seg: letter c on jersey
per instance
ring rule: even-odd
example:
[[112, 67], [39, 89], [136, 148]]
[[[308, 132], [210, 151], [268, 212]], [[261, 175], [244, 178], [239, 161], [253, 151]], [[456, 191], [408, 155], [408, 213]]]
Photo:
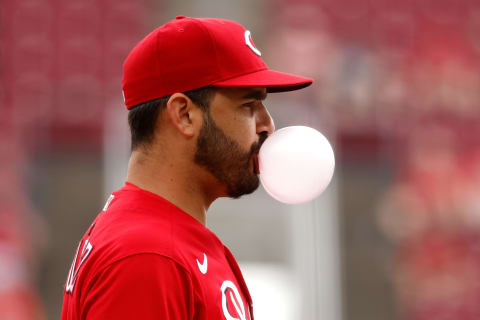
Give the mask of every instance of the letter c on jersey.
[[[65, 285], [65, 289], [66, 293], [73, 294], [73, 290], [75, 285], [78, 273], [81, 267], [93, 249], [93, 245], [90, 243], [89, 239], [86, 239], [82, 247], [82, 241], [80, 242], [78, 247], [73, 261], [67, 277], [67, 281]], [[79, 253], [81, 246], [82, 248], [79, 257]]]
[[[247, 320], [246, 318], [245, 307], [242, 299], [237, 288], [233, 282], [226, 279], [221, 286], [222, 298], [222, 307], [224, 315], [227, 320]], [[240, 318], [235, 317], [231, 315], [229, 308], [229, 303], [233, 304], [237, 314]]]

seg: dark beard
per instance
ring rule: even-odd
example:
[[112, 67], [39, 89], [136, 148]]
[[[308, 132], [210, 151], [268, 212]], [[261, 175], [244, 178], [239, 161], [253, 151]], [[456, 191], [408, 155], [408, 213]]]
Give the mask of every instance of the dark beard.
[[226, 185], [228, 196], [232, 198], [238, 198], [243, 195], [250, 194], [258, 188], [259, 184], [259, 178], [250, 168], [250, 162], [253, 156], [260, 148], [267, 137], [267, 132], [262, 132], [259, 136], [259, 141], [252, 145], [249, 152], [245, 152], [237, 142], [230, 138], [219, 128], [211, 117], [209, 110], [204, 112], [203, 121], [203, 126], [199, 134], [194, 161], [198, 164], [205, 167], [221, 183]]

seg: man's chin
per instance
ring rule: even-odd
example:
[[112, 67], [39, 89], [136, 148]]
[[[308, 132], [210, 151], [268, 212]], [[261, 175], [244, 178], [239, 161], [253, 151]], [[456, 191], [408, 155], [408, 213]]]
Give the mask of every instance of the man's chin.
[[230, 198], [237, 199], [245, 195], [251, 194], [259, 188], [260, 182], [259, 178], [255, 174], [255, 179], [252, 179], [248, 184], [244, 183], [244, 184], [237, 185], [233, 187], [230, 186], [228, 189], [228, 197]]

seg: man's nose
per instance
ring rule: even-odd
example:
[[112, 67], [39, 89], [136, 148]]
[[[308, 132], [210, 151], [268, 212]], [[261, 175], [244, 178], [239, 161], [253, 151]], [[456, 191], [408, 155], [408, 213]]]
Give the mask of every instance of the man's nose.
[[274, 122], [271, 116], [265, 106], [262, 105], [262, 107], [258, 113], [257, 120], [257, 133], [265, 132], [269, 135], [271, 134], [275, 131], [275, 127]]

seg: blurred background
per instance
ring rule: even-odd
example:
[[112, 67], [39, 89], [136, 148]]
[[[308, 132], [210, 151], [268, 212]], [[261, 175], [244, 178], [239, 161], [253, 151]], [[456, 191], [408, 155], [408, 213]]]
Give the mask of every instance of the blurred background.
[[270, 198], [263, 190], [237, 201], [222, 199], [212, 205], [207, 224], [229, 246], [241, 264], [253, 296], [256, 319], [401, 320], [480, 319], [480, 72], [480, 0], [247, 0], [243, 1], [103, 0], [0, 0], [0, 320], [60, 319], [64, 281], [79, 240], [112, 191], [122, 186], [129, 152], [129, 134], [121, 92], [122, 62], [133, 46], [150, 31], [178, 15], [223, 17], [236, 20], [250, 30], [269, 67], [315, 78], [314, 85], [298, 92], [270, 95], [266, 102], [278, 128], [290, 125], [306, 125], [318, 129], [330, 139], [335, 151], [337, 163], [333, 182], [321, 197], [304, 205], [284, 205]]

